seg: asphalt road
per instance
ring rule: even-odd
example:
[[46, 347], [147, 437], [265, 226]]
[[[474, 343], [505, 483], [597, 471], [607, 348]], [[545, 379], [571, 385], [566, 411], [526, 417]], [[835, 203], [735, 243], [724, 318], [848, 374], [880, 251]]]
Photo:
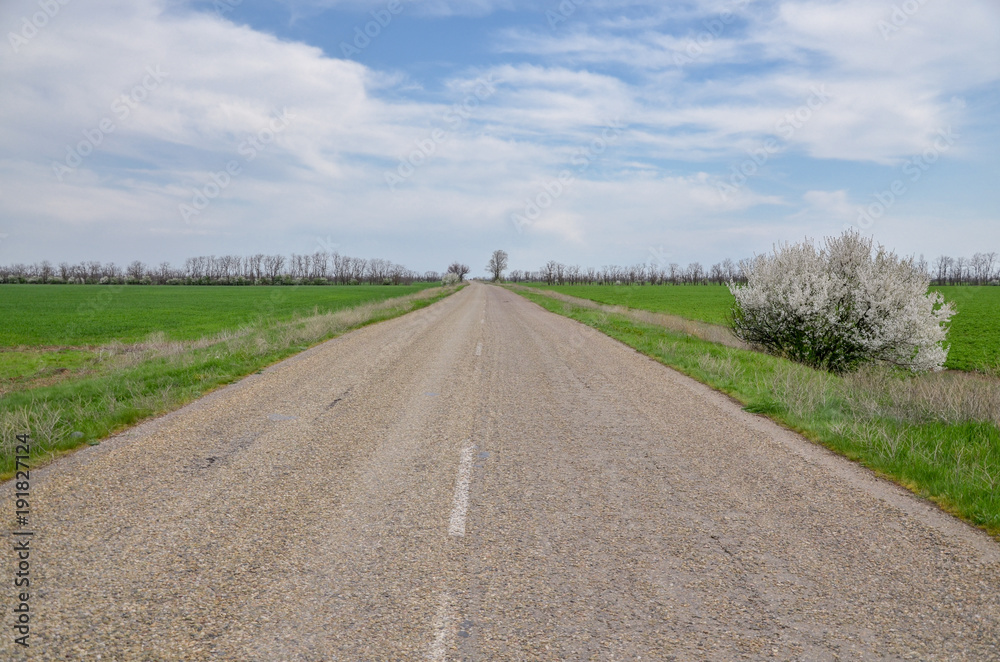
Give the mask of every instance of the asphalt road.
[[[341, 336], [178, 411], [32, 473], [31, 654], [13, 644], [14, 552], [4, 545], [0, 659], [139, 660], [462, 660], [1000, 659], [1000, 545], [906, 492], [762, 419], [741, 411], [733, 402], [615, 342], [496, 287], [476, 284], [426, 309]], [[4, 526], [13, 531], [13, 484], [3, 486]]]

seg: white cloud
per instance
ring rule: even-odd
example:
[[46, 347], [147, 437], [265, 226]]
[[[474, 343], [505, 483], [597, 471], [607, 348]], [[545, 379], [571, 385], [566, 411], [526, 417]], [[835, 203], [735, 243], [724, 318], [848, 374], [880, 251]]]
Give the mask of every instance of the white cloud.
[[312, 14], [329, 9], [343, 9], [355, 11], [385, 11], [392, 5], [393, 11], [403, 11], [430, 16], [465, 16], [482, 17], [498, 11], [508, 11], [520, 6], [531, 6], [528, 0], [317, 0], [285, 0], [294, 14]]
[[[850, 199], [869, 195], [822, 182], [792, 182], [786, 193], [757, 192], [753, 178], [728, 197], [718, 194], [730, 168], [774, 139], [773, 159], [831, 160], [891, 165], [928, 147], [939, 128], [993, 120], [963, 97], [1000, 79], [997, 8], [973, 1], [959, 13], [930, 1], [886, 38], [877, 26], [891, 8], [852, 1], [755, 3], [689, 63], [675, 63], [704, 23], [735, 3], [723, 0], [675, 5], [637, 2], [588, 3], [558, 30], [546, 30], [540, 13], [524, 27], [499, 33], [500, 51], [489, 64], [455, 70], [443, 80], [423, 80], [399, 70], [389, 73], [325, 55], [319, 47], [289, 41], [163, 0], [95, 3], [70, 3], [21, 49], [0, 59], [0, 217], [5, 218], [2, 263], [15, 251], [49, 252], [37, 228], [68, 237], [64, 252], [71, 258], [162, 260], [203, 252], [312, 251], [315, 237], [333, 236], [349, 252], [371, 251], [418, 268], [430, 268], [469, 242], [514, 240], [529, 257], [550, 251], [593, 258], [593, 263], [646, 259], [649, 245], [684, 240], [691, 255], [741, 255], [846, 212]], [[509, 219], [550, 180], [582, 158], [590, 165], [531, 227], [518, 236]], [[413, 2], [414, 14], [482, 14], [528, 7], [524, 2]], [[106, 119], [113, 127], [61, 182], [52, 170], [99, 130]], [[178, 206], [192, 203], [195, 190], [212, 193], [220, 189], [208, 207], [185, 223]], [[393, 193], [384, 180], [405, 159], [421, 161]], [[0, 8], [0, 26], [16, 25], [33, 2]], [[332, 6], [371, 11], [384, 2], [311, 3], [311, 12]], [[625, 127], [596, 153], [592, 150], [612, 121]], [[948, 151], [948, 160], [980, 148], [970, 139]], [[224, 187], [212, 181], [232, 161], [239, 168]], [[271, 122], [286, 110], [291, 120], [275, 132]], [[493, 79], [495, 90], [477, 97], [483, 79]], [[816, 102], [816, 89], [826, 90], [829, 98]], [[761, 221], [772, 210], [786, 216]]]
[[525, 29], [509, 30], [501, 50], [554, 58], [568, 67], [626, 66], [639, 76], [630, 94], [645, 103], [646, 118], [653, 132], [663, 134], [684, 127], [697, 128], [702, 151], [746, 146], [746, 135], [775, 134], [780, 120], [806, 102], [815, 86], [826, 85], [833, 97], [787, 138], [787, 144], [817, 158], [854, 160], [891, 164], [924, 149], [937, 131], [967, 118], [960, 103], [951, 102], [953, 96], [1000, 79], [1000, 40], [993, 38], [1000, 23], [1000, 7], [985, 1], [968, 3], [960, 13], [944, 3], [925, 3], [915, 12], [894, 17], [892, 7], [860, 0], [752, 4], [741, 13], [750, 27], [738, 30], [736, 18], [719, 24], [711, 31], [707, 25], [737, 3], [701, 3], [701, 19], [689, 34], [666, 34], [653, 30], [635, 32], [616, 29], [613, 21], [599, 27], [581, 22], [555, 34]]

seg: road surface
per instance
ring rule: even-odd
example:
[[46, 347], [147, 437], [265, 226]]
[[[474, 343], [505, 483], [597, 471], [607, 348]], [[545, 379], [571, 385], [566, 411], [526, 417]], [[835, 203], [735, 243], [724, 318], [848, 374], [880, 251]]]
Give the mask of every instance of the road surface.
[[[14, 551], [4, 552], [2, 659], [143, 660], [465, 660], [1000, 659], [1000, 545], [867, 472], [743, 410], [726, 398], [581, 325], [550, 313], [501, 288], [475, 284], [422, 311], [343, 335], [180, 410], [32, 473], [31, 654], [12, 643]], [[13, 485], [3, 486], [8, 531], [13, 530]]]

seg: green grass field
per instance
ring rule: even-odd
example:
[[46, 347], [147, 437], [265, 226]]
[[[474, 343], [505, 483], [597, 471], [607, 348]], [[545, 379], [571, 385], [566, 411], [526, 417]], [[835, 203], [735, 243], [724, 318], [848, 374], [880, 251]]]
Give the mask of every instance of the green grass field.
[[312, 313], [316, 309], [322, 313], [417, 292], [434, 284], [420, 284], [409, 286], [317, 286], [286, 287], [278, 286], [248, 287], [198, 286], [108, 286], [96, 285], [64, 286], [0, 285], [0, 347], [78, 346], [97, 345], [112, 341], [133, 342], [142, 340], [152, 333], [163, 332], [168, 340], [189, 340], [253, 322], [262, 316], [278, 321]]
[[551, 286], [534, 284], [533, 286], [610, 305], [616, 305], [670, 314], [686, 318], [714, 324], [725, 324], [734, 299], [726, 286], [639, 286], [593, 285]]
[[345, 331], [422, 308], [456, 290], [424, 286], [224, 287], [0, 286], [0, 312], [3, 316], [0, 349], [0, 478], [11, 474], [15, 434], [32, 434], [33, 462], [103, 438], [144, 419], [177, 408], [209, 392]]
[[[948, 301], [954, 302], [959, 313], [952, 320], [949, 336], [950, 348], [946, 368], [969, 371], [978, 370], [995, 372], [1000, 365], [1000, 287], [965, 287], [953, 286], [932, 288], [942, 293]], [[726, 286], [600, 286], [596, 285], [550, 286], [533, 284], [540, 289], [549, 290], [602, 303], [665, 313], [714, 324], [725, 324], [733, 299]]]
[[946, 299], [953, 302], [959, 313], [952, 318], [949, 339], [951, 346], [946, 367], [961, 370], [985, 370], [996, 372], [1000, 365], [1000, 287], [952, 286], [933, 288], [942, 292]]
[[111, 342], [136, 343], [154, 337], [159, 341], [188, 341], [266, 321], [275, 323], [306, 315], [321, 314], [413, 293], [428, 288], [429, 283], [411, 286], [243, 287], [199, 286], [66, 286], [0, 285], [0, 317], [4, 322], [0, 329], [0, 394], [84, 369], [96, 359], [100, 346]]

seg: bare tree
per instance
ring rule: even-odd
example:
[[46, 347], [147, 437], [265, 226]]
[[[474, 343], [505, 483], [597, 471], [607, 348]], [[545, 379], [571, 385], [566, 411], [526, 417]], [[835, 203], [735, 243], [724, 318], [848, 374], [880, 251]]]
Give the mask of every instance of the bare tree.
[[351, 272], [351, 279], [360, 283], [364, 279], [364, 275], [366, 271], [368, 260], [361, 258], [352, 258], [351, 265], [352, 265]]
[[723, 267], [721, 263], [715, 263], [710, 267], [709, 278], [710, 282], [718, 284], [722, 284], [724, 280], [724, 271]]
[[681, 271], [680, 267], [678, 263], [670, 263], [668, 267], [669, 271], [669, 278], [672, 284], [677, 285], [678, 281], [681, 276]]
[[983, 254], [983, 260], [985, 260], [986, 266], [986, 283], [988, 284], [996, 279], [1000, 279], [1000, 272], [994, 271], [997, 261], [997, 254], [993, 252]]
[[968, 266], [968, 259], [964, 257], [957, 257], [953, 263], [953, 280], [955, 284], [963, 284], [966, 278]]
[[722, 267], [724, 274], [725, 282], [733, 282], [737, 280], [738, 267], [731, 258], [726, 258], [722, 263]]
[[126, 273], [128, 281], [136, 284], [141, 282], [146, 273], [146, 267], [144, 263], [138, 260], [135, 260], [128, 265], [126, 269]]
[[567, 267], [566, 272], [566, 277], [567, 281], [571, 284], [577, 284], [580, 280], [581, 267], [577, 265], [572, 265]]
[[327, 278], [329, 259], [329, 254], [324, 251], [317, 251], [313, 256], [312, 262], [313, 266], [313, 278], [320, 278], [325, 279]]
[[262, 266], [265, 255], [258, 253], [245, 259], [244, 263], [248, 277], [255, 281], [259, 281], [262, 277]]
[[263, 257], [264, 269], [264, 274], [272, 283], [277, 280], [285, 261], [284, 256], [276, 254], [274, 255], [268, 255]]
[[942, 255], [935, 260], [936, 282], [938, 285], [942, 285], [946, 284], [951, 270], [951, 265], [953, 261], [951, 257]]
[[541, 270], [542, 277], [548, 285], [552, 285], [556, 277], [557, 262], [550, 260], [545, 264]]
[[686, 272], [687, 280], [692, 284], [701, 284], [704, 279], [704, 270], [702, 266], [699, 262], [693, 262], [688, 265]]
[[453, 273], [457, 275], [460, 281], [464, 281], [466, 276], [471, 270], [469, 266], [456, 261], [449, 265], [446, 273]]
[[157, 279], [160, 284], [163, 284], [172, 277], [172, 268], [169, 262], [164, 261], [159, 264], [157, 275]]
[[970, 261], [970, 272], [977, 285], [987, 284], [990, 282], [994, 263], [996, 259], [996, 253], [976, 253]]
[[493, 252], [486, 267], [492, 276], [492, 281], [501, 281], [503, 273], [506, 269], [508, 264], [508, 255], [505, 251], [497, 249]]

